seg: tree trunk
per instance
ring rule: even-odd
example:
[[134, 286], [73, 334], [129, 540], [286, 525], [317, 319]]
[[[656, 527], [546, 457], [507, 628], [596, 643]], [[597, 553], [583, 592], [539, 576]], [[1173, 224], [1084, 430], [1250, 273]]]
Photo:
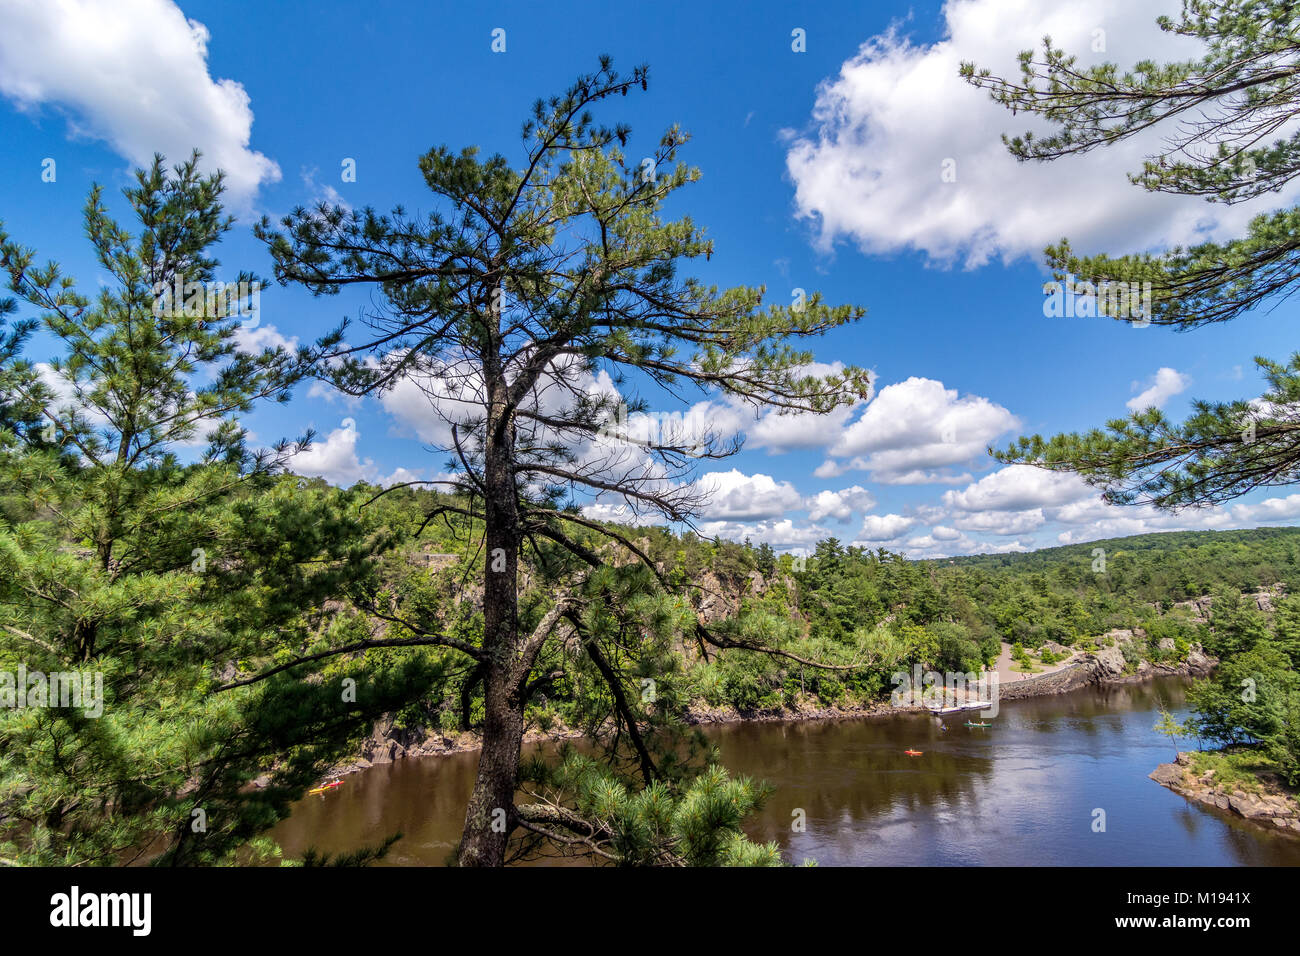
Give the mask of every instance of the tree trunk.
[[461, 866], [503, 866], [509, 835], [515, 826], [514, 798], [523, 732], [523, 687], [528, 673], [525, 666], [520, 680], [517, 580], [517, 564], [520, 534], [513, 466], [513, 417], [507, 410], [506, 384], [499, 370], [485, 366], [485, 379], [489, 384], [489, 407], [484, 451], [485, 535], [484, 603], [484, 683], [485, 717], [480, 758], [457, 859]]
[[457, 861], [460, 866], [503, 866], [509, 835], [515, 826], [514, 799], [524, 724], [522, 698], [514, 687], [510, 669], [492, 667], [485, 681], [485, 718], [480, 756], [474, 788], [470, 799]]

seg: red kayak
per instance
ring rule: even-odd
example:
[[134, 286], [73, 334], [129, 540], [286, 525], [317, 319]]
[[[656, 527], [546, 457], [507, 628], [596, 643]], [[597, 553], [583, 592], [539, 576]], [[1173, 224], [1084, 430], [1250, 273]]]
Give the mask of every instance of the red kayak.
[[320, 794], [338, 787], [342, 785], [342, 781], [334, 781], [320, 787], [312, 789], [307, 792], [310, 794]]
[[923, 754], [923, 752], [909, 749], [904, 751], [905, 754], [911, 756], [919, 756]]

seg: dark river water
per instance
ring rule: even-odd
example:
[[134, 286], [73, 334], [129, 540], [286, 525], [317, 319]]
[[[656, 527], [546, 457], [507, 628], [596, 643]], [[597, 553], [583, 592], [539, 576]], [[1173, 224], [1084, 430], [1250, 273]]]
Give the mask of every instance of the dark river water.
[[[777, 840], [790, 863], [811, 859], [825, 865], [1300, 865], [1300, 838], [1274, 834], [1190, 802], [1148, 779], [1149, 771], [1173, 758], [1174, 745], [1153, 730], [1159, 700], [1164, 700], [1181, 720], [1185, 713], [1183, 681], [1166, 680], [1003, 703], [989, 730], [964, 727], [965, 717], [949, 719], [946, 733], [929, 716], [909, 714], [883, 719], [722, 725], [706, 730], [730, 770], [768, 781], [776, 790], [748, 830], [758, 841]], [[389, 865], [443, 865], [458, 839], [477, 761], [477, 753], [401, 761], [348, 776], [336, 792], [304, 799], [273, 833], [290, 859], [309, 847], [335, 853], [375, 844], [396, 830], [405, 833], [384, 862]], [[1105, 832], [1093, 830], [1098, 811], [1104, 811]], [[924, 751], [919, 758], [902, 753], [908, 748]]]

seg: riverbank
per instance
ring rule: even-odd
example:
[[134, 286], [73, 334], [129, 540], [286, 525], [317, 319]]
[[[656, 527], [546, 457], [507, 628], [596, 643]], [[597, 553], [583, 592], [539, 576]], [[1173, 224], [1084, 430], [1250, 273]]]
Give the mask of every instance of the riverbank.
[[[999, 700], [1014, 700], [1066, 693], [1091, 685], [1113, 685], [1135, 683], [1166, 676], [1203, 676], [1211, 671], [1218, 661], [1204, 654], [1199, 645], [1194, 645], [1181, 663], [1168, 665], [1142, 660], [1135, 669], [1130, 669], [1118, 645], [1081, 655], [1055, 670], [1010, 681], [999, 680]], [[481, 745], [480, 735], [473, 731], [451, 731], [399, 728], [389, 719], [377, 723], [370, 736], [363, 742], [358, 757], [333, 768], [323, 779], [334, 778], [408, 758], [440, 756], [477, 751]], [[712, 707], [700, 701], [684, 714], [687, 724], [704, 726], [719, 724], [870, 719], [925, 711], [916, 705], [895, 706], [888, 699], [842, 705], [827, 705], [810, 695], [789, 707], [743, 710], [732, 707]], [[557, 724], [546, 730], [535, 727], [525, 731], [525, 744], [577, 739], [584, 736], [583, 732]]]
[[[755, 842], [777, 842], [787, 863], [815, 859], [820, 866], [1051, 867], [1067, 859], [1073, 866], [1300, 866], [1300, 839], [1248, 823], [1236, 815], [1194, 806], [1146, 777], [1157, 764], [1172, 759], [1175, 747], [1155, 728], [1162, 706], [1182, 716], [1187, 704], [1187, 679], [1173, 677], [1111, 686], [1097, 684], [1069, 693], [1007, 702], [990, 728], [967, 728], [954, 719], [945, 733], [928, 716], [713, 724], [697, 728], [731, 774], [765, 782], [772, 788], [770, 800], [746, 822], [746, 831]], [[347, 778], [342, 788], [300, 801], [271, 834], [287, 860], [299, 859], [308, 847], [334, 855], [376, 845], [396, 831], [405, 834], [381, 866], [440, 866], [460, 840], [479, 757], [471, 751], [431, 760], [399, 760]], [[1099, 838], [1089, 825], [1096, 807], [1107, 807], [1111, 837]], [[807, 827], [790, 826], [798, 809]], [[904, 754], [908, 748], [925, 752], [920, 758]]]
[[1259, 764], [1243, 766], [1240, 758], [1249, 756], [1248, 752], [1230, 751], [1226, 752], [1179, 752], [1174, 763], [1161, 764], [1149, 775], [1151, 779], [1184, 797], [1220, 811], [1232, 813], [1245, 820], [1272, 830], [1282, 831], [1300, 838], [1300, 798], [1294, 788], [1287, 787], [1275, 773]]

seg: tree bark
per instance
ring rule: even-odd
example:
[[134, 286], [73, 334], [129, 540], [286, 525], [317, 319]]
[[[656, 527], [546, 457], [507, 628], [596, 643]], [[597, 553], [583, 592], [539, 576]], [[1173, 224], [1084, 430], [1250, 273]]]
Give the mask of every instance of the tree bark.
[[485, 540], [484, 593], [484, 685], [485, 715], [479, 763], [457, 858], [459, 866], [503, 866], [510, 833], [516, 826], [514, 799], [524, 723], [524, 701], [518, 663], [521, 639], [518, 630], [517, 564], [520, 536], [518, 506], [514, 475], [513, 418], [508, 406], [506, 381], [498, 365], [484, 362], [489, 401], [484, 450]]
[[503, 866], [508, 840], [516, 824], [514, 801], [524, 721], [521, 698], [513, 684], [512, 676], [506, 668], [490, 667], [485, 683], [485, 716], [481, 749], [475, 784], [467, 810], [466, 820], [457, 858], [460, 866]]

